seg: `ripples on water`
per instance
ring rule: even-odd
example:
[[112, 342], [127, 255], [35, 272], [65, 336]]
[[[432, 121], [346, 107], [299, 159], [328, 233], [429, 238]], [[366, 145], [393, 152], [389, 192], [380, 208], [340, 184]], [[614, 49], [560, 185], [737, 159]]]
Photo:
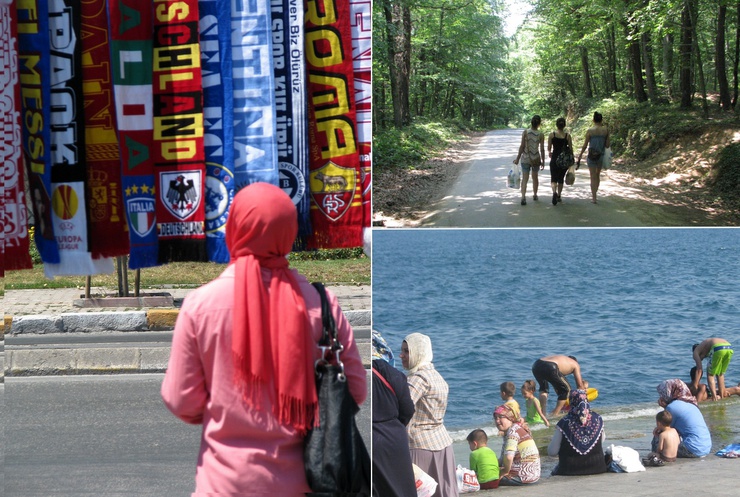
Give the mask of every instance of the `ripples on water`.
[[[513, 380], [519, 388], [525, 379], [532, 378], [531, 365], [538, 357], [558, 353], [577, 356], [582, 365], [584, 377], [601, 392], [595, 404], [605, 411], [626, 407], [628, 412], [657, 411], [655, 387], [659, 381], [676, 376], [685, 380], [692, 365], [691, 345], [706, 337], [721, 336], [740, 344], [737, 336], [740, 295], [740, 237], [735, 229], [559, 230], [374, 230], [373, 255], [373, 326], [384, 335], [397, 356], [404, 336], [418, 330], [431, 336], [436, 365], [451, 387], [446, 424], [454, 429], [488, 424], [493, 407], [500, 403], [499, 383]], [[728, 385], [740, 382], [740, 357], [729, 366]]]

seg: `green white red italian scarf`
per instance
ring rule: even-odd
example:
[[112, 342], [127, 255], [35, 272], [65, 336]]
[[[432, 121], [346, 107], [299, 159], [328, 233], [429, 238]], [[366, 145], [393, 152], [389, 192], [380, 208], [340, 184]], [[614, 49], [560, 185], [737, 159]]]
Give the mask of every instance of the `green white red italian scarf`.
[[108, 1], [108, 10], [113, 82], [121, 164], [123, 202], [127, 220], [130, 245], [129, 264], [130, 269], [139, 269], [158, 265], [158, 243], [156, 225], [156, 193], [154, 177], [154, 164], [151, 151], [153, 144], [152, 49], [153, 10], [151, 2], [132, 0]]

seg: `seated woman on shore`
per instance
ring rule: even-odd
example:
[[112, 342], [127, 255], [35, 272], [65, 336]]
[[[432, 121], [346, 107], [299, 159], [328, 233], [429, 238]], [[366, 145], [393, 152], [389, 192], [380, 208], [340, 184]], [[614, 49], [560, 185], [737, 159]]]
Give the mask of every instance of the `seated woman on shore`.
[[496, 408], [494, 412], [494, 420], [499, 431], [505, 432], [501, 457], [500, 458], [500, 486], [515, 486], [535, 483], [539, 480], [541, 472], [540, 456], [535, 442], [526, 423], [521, 421], [519, 412], [509, 404], [504, 404]]
[[552, 440], [548, 447], [548, 456], [559, 456], [559, 464], [552, 470], [552, 475], [582, 475], [604, 473], [607, 469], [602, 444], [605, 438], [604, 423], [600, 415], [592, 411], [585, 390], [572, 390], [569, 395], [569, 413], [558, 422]]
[[662, 381], [657, 387], [659, 397], [658, 404], [672, 414], [671, 426], [677, 430], [681, 438], [681, 442], [678, 451], [678, 457], [689, 458], [706, 456], [711, 450], [712, 443], [710, 432], [698, 407], [696, 398], [692, 395], [687, 385], [680, 378]]

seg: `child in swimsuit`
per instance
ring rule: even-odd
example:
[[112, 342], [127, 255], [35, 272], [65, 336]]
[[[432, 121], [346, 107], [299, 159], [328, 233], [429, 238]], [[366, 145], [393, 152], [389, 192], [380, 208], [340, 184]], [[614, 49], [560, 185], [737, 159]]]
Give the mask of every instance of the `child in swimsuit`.
[[678, 448], [680, 444], [680, 438], [676, 429], [671, 427], [672, 417], [669, 411], [664, 410], [656, 413], [656, 426], [652, 443], [652, 451], [642, 462], [647, 466], [661, 466], [667, 462], [675, 462], [678, 454]]

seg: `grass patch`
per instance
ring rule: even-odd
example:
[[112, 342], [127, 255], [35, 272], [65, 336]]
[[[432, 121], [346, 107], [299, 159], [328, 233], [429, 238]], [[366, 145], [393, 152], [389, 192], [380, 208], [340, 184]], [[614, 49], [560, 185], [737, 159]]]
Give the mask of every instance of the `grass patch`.
[[417, 118], [411, 125], [401, 129], [392, 128], [375, 132], [373, 139], [373, 154], [374, 162], [373, 166], [376, 170], [399, 168], [407, 168], [412, 169], [421, 167], [423, 163], [449, 147], [456, 142], [465, 138], [470, 129], [457, 122], [432, 122]]
[[[370, 259], [363, 255], [347, 258], [331, 258], [325, 253], [323, 259], [310, 259], [302, 256], [299, 261], [291, 256], [291, 266], [307, 277], [311, 281], [320, 281], [330, 284], [346, 284], [365, 285], [370, 283]], [[225, 269], [226, 265], [213, 263], [176, 262], [160, 266], [142, 269], [140, 273], [141, 279], [140, 286], [142, 290], [153, 288], [192, 288], [200, 286], [214, 279]], [[36, 264], [33, 269], [6, 272], [4, 280], [6, 290], [57, 288], [85, 288], [86, 277], [58, 277], [52, 280], [45, 279], [42, 264]], [[114, 292], [118, 289], [117, 273], [107, 275], [96, 275], [92, 277], [91, 286], [104, 288]], [[128, 271], [128, 277], [130, 292], [134, 290], [135, 271]], [[333, 256], [332, 251], [324, 251]]]

